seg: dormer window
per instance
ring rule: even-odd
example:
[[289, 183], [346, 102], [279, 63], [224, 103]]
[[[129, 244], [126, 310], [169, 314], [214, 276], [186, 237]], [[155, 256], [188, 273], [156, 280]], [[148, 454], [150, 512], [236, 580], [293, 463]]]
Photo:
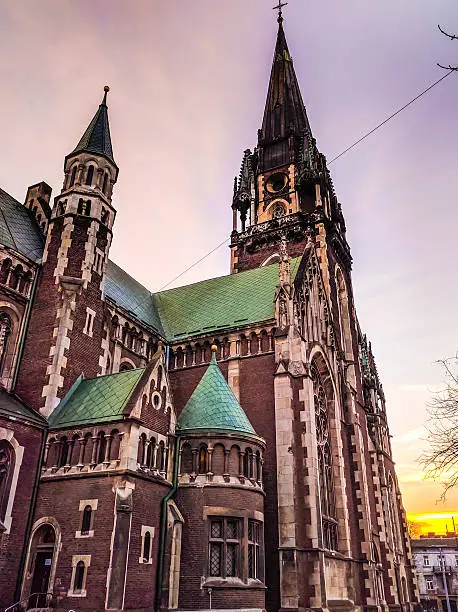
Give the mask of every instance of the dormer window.
[[87, 185], [91, 185], [93, 181], [94, 171], [94, 166], [90, 165], [87, 172], [85, 184]]

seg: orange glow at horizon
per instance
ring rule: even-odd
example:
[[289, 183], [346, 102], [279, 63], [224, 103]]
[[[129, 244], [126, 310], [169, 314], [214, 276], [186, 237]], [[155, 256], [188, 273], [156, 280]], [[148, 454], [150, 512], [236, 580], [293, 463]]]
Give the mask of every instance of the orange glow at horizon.
[[413, 528], [412, 537], [417, 537], [431, 533], [435, 533], [437, 535], [444, 535], [448, 532], [453, 534], [454, 530], [458, 535], [458, 510], [453, 512], [433, 513], [429, 513], [407, 514], [407, 519], [411, 524]]

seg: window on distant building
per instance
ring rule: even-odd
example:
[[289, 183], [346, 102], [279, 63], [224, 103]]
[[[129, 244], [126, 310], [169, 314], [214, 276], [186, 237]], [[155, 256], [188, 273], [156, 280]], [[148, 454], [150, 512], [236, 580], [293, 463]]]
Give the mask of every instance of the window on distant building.
[[433, 580], [433, 576], [425, 576], [426, 588], [426, 590], [430, 591], [434, 589]]
[[425, 555], [423, 558], [423, 565], [425, 566], [429, 566], [430, 564], [429, 556]]

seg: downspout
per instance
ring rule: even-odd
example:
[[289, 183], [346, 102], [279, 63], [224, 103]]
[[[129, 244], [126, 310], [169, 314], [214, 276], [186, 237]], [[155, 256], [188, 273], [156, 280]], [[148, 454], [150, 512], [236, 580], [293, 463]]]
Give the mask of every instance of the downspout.
[[178, 472], [180, 449], [180, 437], [178, 434], [175, 439], [175, 448], [173, 472], [172, 483], [172, 487], [168, 493], [163, 499], [161, 504], [160, 533], [158, 557], [158, 565], [156, 585], [156, 598], [155, 609], [160, 611], [161, 602], [164, 566], [165, 548], [167, 525], [167, 507], [170, 500], [176, 493], [178, 486]]
[[15, 370], [13, 375], [11, 391], [14, 392], [15, 386], [16, 386], [19, 373], [19, 368], [22, 358], [24, 350], [25, 343], [25, 339], [27, 334], [30, 321], [31, 313], [36, 291], [41, 270], [37, 266], [37, 270], [35, 275], [30, 293], [29, 300], [27, 305], [26, 312], [22, 328], [22, 334], [21, 332], [19, 347]]
[[17, 579], [15, 591], [15, 601], [19, 601], [21, 597], [21, 590], [27, 552], [28, 548], [28, 544], [30, 537], [33, 523], [33, 519], [38, 495], [38, 491], [42, 465], [45, 451], [47, 434], [47, 429], [43, 426], [40, 455], [34, 482], [33, 487], [30, 508], [25, 531], [24, 540], [21, 556]]

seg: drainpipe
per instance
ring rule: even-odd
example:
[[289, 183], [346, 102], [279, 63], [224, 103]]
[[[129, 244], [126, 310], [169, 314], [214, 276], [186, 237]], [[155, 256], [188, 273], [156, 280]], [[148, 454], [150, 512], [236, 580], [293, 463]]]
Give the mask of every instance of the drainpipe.
[[29, 326], [32, 307], [34, 300], [39, 277], [41, 271], [38, 266], [37, 269], [32, 286], [30, 293], [23, 324], [21, 333], [18, 353], [15, 370], [13, 375], [11, 391], [14, 392], [15, 386], [16, 386], [19, 372], [19, 368], [22, 358], [25, 344], [25, 340]]
[[175, 441], [175, 448], [173, 472], [172, 483], [172, 487], [168, 494], [163, 498], [161, 506], [160, 529], [160, 535], [158, 557], [158, 565], [156, 585], [156, 603], [155, 607], [157, 611], [160, 609], [161, 601], [163, 579], [164, 565], [165, 547], [167, 527], [167, 506], [169, 501], [176, 493], [178, 486], [178, 470], [179, 460], [180, 436], [177, 434]]
[[33, 519], [38, 495], [38, 491], [42, 465], [44, 457], [47, 434], [47, 429], [44, 427], [42, 431], [42, 437], [40, 454], [32, 492], [30, 508], [25, 531], [24, 540], [20, 561], [15, 591], [15, 601], [19, 601], [21, 598], [21, 591], [26, 558], [28, 548], [28, 544], [30, 537], [33, 524]]

